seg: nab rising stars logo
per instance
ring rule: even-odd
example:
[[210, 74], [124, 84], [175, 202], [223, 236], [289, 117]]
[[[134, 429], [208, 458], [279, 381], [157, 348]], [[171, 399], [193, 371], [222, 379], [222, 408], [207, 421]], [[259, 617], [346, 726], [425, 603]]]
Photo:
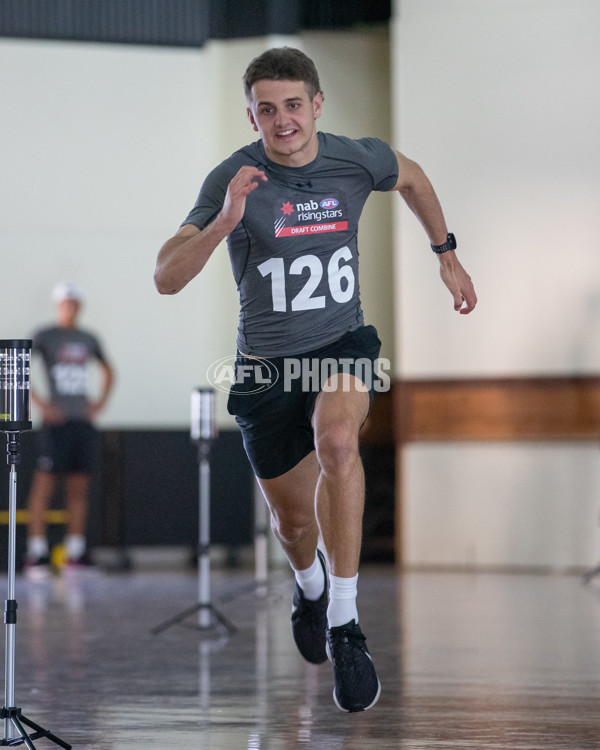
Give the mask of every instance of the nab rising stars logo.
[[314, 199], [304, 202], [292, 203], [289, 199], [281, 205], [274, 223], [274, 231], [276, 237], [298, 236], [348, 230], [348, 220], [342, 220], [344, 212], [339, 199], [331, 195], [322, 199], [318, 202]]

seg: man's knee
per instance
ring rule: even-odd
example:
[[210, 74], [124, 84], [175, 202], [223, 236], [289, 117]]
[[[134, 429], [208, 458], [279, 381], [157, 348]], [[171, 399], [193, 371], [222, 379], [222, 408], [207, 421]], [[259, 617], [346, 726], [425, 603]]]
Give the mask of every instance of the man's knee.
[[295, 515], [290, 515], [272, 514], [271, 519], [271, 524], [273, 532], [278, 540], [287, 546], [292, 546], [298, 543], [308, 534], [313, 532], [316, 521], [314, 516], [308, 518]]
[[316, 443], [317, 457], [322, 470], [326, 473], [344, 473], [351, 470], [359, 459], [358, 436], [350, 426], [340, 424], [326, 427], [316, 435]]

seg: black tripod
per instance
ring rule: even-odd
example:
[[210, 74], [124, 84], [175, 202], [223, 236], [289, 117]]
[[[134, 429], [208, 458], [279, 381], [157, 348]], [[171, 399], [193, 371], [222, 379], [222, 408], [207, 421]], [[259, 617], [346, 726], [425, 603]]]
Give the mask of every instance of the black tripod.
[[[15, 597], [15, 557], [16, 535], [16, 495], [17, 477], [16, 466], [19, 461], [19, 446], [20, 432], [7, 432], [7, 461], [10, 466], [9, 485], [8, 562], [8, 597], [5, 603], [6, 642], [5, 665], [5, 703], [0, 713], [4, 721], [4, 739], [0, 742], [1, 746], [15, 746], [23, 743], [29, 748], [35, 750], [33, 740], [40, 738], [47, 738], [66, 750], [70, 750], [72, 746], [22, 714], [21, 709], [15, 706], [14, 693], [15, 639], [15, 631], [17, 619], [17, 603]], [[35, 731], [28, 733], [25, 726]]]
[[199, 533], [198, 556], [198, 603], [188, 608], [151, 630], [155, 635], [176, 624], [188, 624], [184, 622], [193, 614], [198, 613], [198, 622], [193, 627], [202, 631], [209, 631], [215, 629], [224, 637], [236, 631], [236, 627], [221, 614], [211, 602], [210, 585], [210, 451], [217, 434], [215, 418], [215, 405], [214, 390], [206, 388], [197, 388], [192, 393], [191, 440], [198, 445], [199, 479]]
[[[31, 340], [0, 340], [0, 430], [7, 434], [7, 461], [10, 467], [9, 486], [8, 561], [8, 595], [5, 604], [4, 622], [6, 626], [5, 673], [5, 701], [0, 713], [4, 723], [4, 739], [0, 742], [0, 746], [16, 746], [24, 743], [29, 748], [35, 750], [33, 739], [46, 738], [63, 748], [69, 750], [72, 746], [21, 714], [21, 709], [15, 706], [14, 693], [15, 647], [15, 631], [17, 619], [17, 606], [15, 592], [17, 473], [16, 467], [19, 462], [20, 432], [31, 429], [30, 412], [30, 376]], [[26, 732], [25, 726], [35, 731], [31, 733]]]

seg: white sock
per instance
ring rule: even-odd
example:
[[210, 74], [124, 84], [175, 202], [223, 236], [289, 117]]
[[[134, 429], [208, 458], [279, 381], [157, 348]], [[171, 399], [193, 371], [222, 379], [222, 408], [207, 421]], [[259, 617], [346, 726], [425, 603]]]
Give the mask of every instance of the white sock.
[[77, 560], [83, 556], [86, 548], [86, 541], [84, 536], [79, 534], [70, 534], [65, 537], [65, 542], [67, 558], [71, 560]]
[[358, 621], [358, 615], [356, 603], [358, 574], [350, 578], [337, 577], [330, 574], [329, 579], [329, 604], [327, 612], [328, 623], [329, 627], [337, 627], [345, 624], [352, 620]]
[[38, 558], [47, 557], [49, 554], [48, 540], [43, 536], [30, 536], [27, 540], [27, 556], [30, 558]]
[[319, 558], [315, 552], [315, 559], [312, 565], [308, 568], [304, 570], [299, 570], [293, 569], [296, 581], [302, 590], [304, 596], [307, 600], [316, 601], [323, 593], [325, 586], [325, 580], [321, 563]]

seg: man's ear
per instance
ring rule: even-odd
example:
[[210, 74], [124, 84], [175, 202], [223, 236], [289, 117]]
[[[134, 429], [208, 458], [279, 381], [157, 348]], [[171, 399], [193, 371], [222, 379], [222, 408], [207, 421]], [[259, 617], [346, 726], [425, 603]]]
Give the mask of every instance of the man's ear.
[[323, 97], [321, 92], [317, 92], [314, 97], [312, 102], [313, 110], [313, 115], [315, 120], [321, 117], [322, 111]]
[[252, 126], [254, 131], [258, 132], [258, 128], [251, 110], [249, 106], [247, 109], [247, 115], [250, 122]]

